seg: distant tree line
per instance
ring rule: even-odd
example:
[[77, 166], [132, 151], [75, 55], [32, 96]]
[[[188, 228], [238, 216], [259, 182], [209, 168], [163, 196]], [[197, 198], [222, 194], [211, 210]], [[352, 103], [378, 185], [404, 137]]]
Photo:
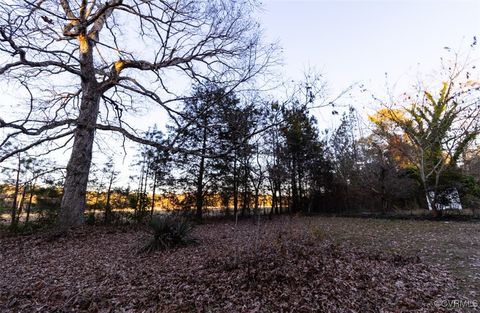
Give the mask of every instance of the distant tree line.
[[[130, 209], [129, 218], [140, 221], [150, 218], [157, 209], [175, 211], [201, 220], [206, 212], [238, 218], [261, 214], [270, 216], [285, 213], [334, 213], [338, 214], [366, 212], [386, 213], [405, 210], [426, 209], [428, 192], [433, 190], [437, 193], [453, 187], [459, 191], [465, 207], [476, 208], [480, 194], [480, 159], [475, 143], [478, 130], [476, 122], [478, 111], [472, 104], [462, 105], [463, 97], [470, 97], [475, 90], [463, 91], [454, 95], [452, 82], [443, 83], [437, 96], [425, 91], [402, 106], [385, 106], [369, 117], [370, 130], [366, 129], [356, 109], [350, 106], [343, 114], [336, 128], [321, 133], [310, 109], [316, 100], [313, 94], [303, 99], [311, 87], [296, 91], [286, 102], [267, 101], [259, 97], [244, 98], [216, 83], [200, 84], [193, 87], [191, 95], [183, 102], [176, 120], [170, 122], [163, 133], [155, 127], [146, 132], [145, 137], [162, 145], [182, 146], [188, 153], [174, 152], [146, 145], [140, 146], [133, 168], [137, 169], [126, 188], [119, 188], [117, 182], [119, 172], [115, 167], [115, 160], [110, 158], [102, 165], [94, 164], [89, 182], [87, 221], [116, 222], [122, 209]], [[62, 194], [62, 169], [40, 159], [36, 160], [25, 154], [19, 154], [4, 171], [2, 206], [10, 208], [10, 224], [16, 226], [23, 212], [28, 224], [32, 208], [53, 220], [58, 211]], [[440, 198], [429, 200], [441, 202]]]
[[[170, 205], [190, 213], [200, 221], [209, 208], [219, 205], [224, 214], [239, 217], [260, 214], [369, 211], [387, 212], [407, 208], [426, 208], [428, 202], [436, 210], [445, 190], [456, 188], [467, 206], [476, 207], [479, 193], [476, 144], [479, 128], [479, 83], [472, 79], [476, 66], [456, 61], [447, 67], [447, 74], [437, 93], [424, 86], [399, 98], [375, 103], [381, 105], [366, 127], [355, 108], [347, 105], [338, 127], [323, 133], [312, 113], [313, 108], [332, 107], [332, 114], [339, 115], [336, 100], [327, 100], [325, 82], [314, 76], [293, 87], [286, 100], [267, 94], [258, 86], [276, 63], [278, 51], [276, 45], [263, 43], [260, 27], [255, 19], [256, 2], [247, 0], [149, 1], [120, 0], [100, 1], [0, 1], [0, 79], [4, 85], [15, 89], [17, 112], [0, 112], [0, 163], [3, 178], [2, 217], [7, 209], [12, 227], [17, 226], [26, 211], [28, 221], [33, 207], [43, 203], [51, 210], [50, 219], [63, 231], [83, 225], [88, 208], [88, 219], [95, 220], [97, 212], [103, 212], [103, 223], [115, 222], [117, 208], [131, 208], [133, 219], [142, 220], [152, 215], [161, 197], [168, 197]], [[135, 166], [138, 170], [127, 187], [118, 189], [118, 171], [112, 159], [103, 164], [94, 164], [94, 144], [107, 151], [109, 147], [97, 138], [127, 139], [140, 145]], [[170, 119], [162, 131], [128, 124], [137, 112], [159, 108]], [[46, 161], [51, 153], [68, 150], [69, 162], [59, 167]]]
[[[385, 107], [370, 117], [371, 131], [365, 130], [355, 108], [351, 107], [342, 115], [337, 128], [321, 134], [316, 121], [309, 111], [310, 100], [301, 102], [296, 96], [284, 103], [272, 102], [243, 102], [233, 93], [226, 93], [224, 89], [215, 85], [194, 88], [194, 95], [184, 103], [181, 130], [171, 128], [169, 133], [156, 136], [166, 142], [177, 141], [195, 153], [170, 155], [150, 147], [142, 153], [144, 160], [140, 177], [150, 177], [150, 191], [144, 190], [146, 196], [158, 193], [157, 188], [163, 188], [160, 193], [181, 193], [184, 197], [176, 202], [176, 209], [182, 208], [201, 219], [205, 209], [214, 207], [218, 213], [242, 217], [254, 214], [307, 213], [324, 212], [337, 213], [370, 212], [387, 213], [402, 210], [426, 209], [428, 192], [434, 190], [436, 194], [453, 187], [459, 191], [465, 207], [476, 208], [480, 194], [477, 156], [474, 140], [478, 132], [470, 102], [463, 113], [458, 104], [449, 105], [448, 101], [459, 101], [466, 94], [460, 93], [454, 98], [448, 98], [448, 83], [443, 83], [437, 99], [427, 91], [418, 97], [424, 102], [408, 104], [404, 109]], [[461, 133], [455, 133], [459, 123], [468, 123], [469, 127], [461, 127]], [[429, 200], [441, 202], [440, 197]], [[257, 129], [262, 131], [251, 136]], [[422, 154], [419, 149], [429, 151]], [[265, 208], [265, 198], [269, 204]], [[419, 159], [420, 154], [425, 160]]]

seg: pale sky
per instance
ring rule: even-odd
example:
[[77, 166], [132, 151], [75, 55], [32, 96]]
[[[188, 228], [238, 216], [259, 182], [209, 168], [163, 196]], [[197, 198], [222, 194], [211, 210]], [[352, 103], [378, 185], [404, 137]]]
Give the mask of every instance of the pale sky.
[[284, 49], [285, 72], [297, 72], [307, 65], [314, 65], [323, 70], [334, 84], [347, 84], [354, 80], [382, 79], [385, 72], [391, 72], [400, 76], [418, 63], [434, 67], [438, 62], [439, 57], [445, 54], [442, 48], [446, 46], [457, 49], [465, 49], [471, 44], [474, 35], [480, 34], [480, 1], [443, 0], [431, 1], [422, 0], [412, 1], [405, 0], [389, 1], [366, 1], [312, 0], [308, 1], [264, 0], [264, 9], [260, 16], [261, 22], [266, 31], [267, 38], [271, 40], [278, 39]]
[[[316, 0], [304, 1], [282, 0], [265, 0], [260, 19], [269, 40], [278, 40], [283, 48], [285, 75], [299, 78], [303, 70], [311, 66], [324, 73], [333, 93], [338, 92], [355, 82], [363, 83], [371, 92], [380, 93], [385, 89], [385, 73], [388, 73], [388, 80], [391, 85], [399, 80], [413, 83], [417, 72], [426, 73], [440, 68], [440, 57], [448, 58], [452, 56], [443, 47], [449, 47], [461, 53], [468, 51], [475, 35], [480, 38], [480, 1], [405, 0], [363, 1]], [[321, 116], [318, 121], [330, 124], [329, 117]]]

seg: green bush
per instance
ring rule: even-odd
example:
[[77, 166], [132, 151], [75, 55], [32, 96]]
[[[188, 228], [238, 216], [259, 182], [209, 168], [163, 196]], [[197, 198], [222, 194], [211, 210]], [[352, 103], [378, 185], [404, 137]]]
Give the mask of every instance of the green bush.
[[193, 229], [193, 225], [185, 219], [176, 216], [168, 215], [164, 215], [162, 216], [154, 216], [150, 222], [149, 225], [153, 233], [153, 238], [143, 247], [142, 252], [151, 252], [159, 250], [165, 250], [189, 244], [196, 241], [190, 236]]
[[88, 225], [95, 225], [96, 221], [96, 217], [94, 212], [93, 211], [88, 213], [85, 219], [85, 223]]

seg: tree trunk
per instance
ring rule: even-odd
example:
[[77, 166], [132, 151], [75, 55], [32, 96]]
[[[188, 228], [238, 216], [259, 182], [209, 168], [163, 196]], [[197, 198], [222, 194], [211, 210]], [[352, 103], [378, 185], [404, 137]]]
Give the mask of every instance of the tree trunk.
[[386, 170], [382, 165], [381, 170], [380, 176], [381, 184], [381, 203], [382, 213], [386, 214], [387, 212], [387, 208], [386, 191], [385, 180], [386, 174]]
[[247, 188], [244, 182], [243, 182], [242, 199], [241, 217], [245, 217], [247, 208]]
[[27, 206], [26, 212], [26, 216], [25, 223], [28, 223], [29, 221], [31, 211], [31, 207], [35, 190], [35, 185], [36, 181], [34, 181], [34, 182], [30, 184], [29, 192], [30, 192], [29, 200]]
[[271, 202], [271, 206], [269, 215], [272, 216], [274, 212], [274, 210], [277, 204], [275, 203], [277, 202], [276, 199], [276, 190], [277, 189], [273, 188], [272, 193]]
[[243, 184], [242, 197], [242, 201], [241, 216], [245, 218], [247, 211], [250, 216], [248, 193], [249, 191], [248, 184], [248, 173], [247, 162], [248, 161], [244, 160], [243, 171], [242, 186]]
[[138, 188], [136, 192], [135, 206], [134, 209], [134, 216], [137, 216], [139, 211], [141, 207], [142, 196], [141, 193], [143, 189], [144, 173], [145, 173], [144, 169], [145, 165], [145, 162], [144, 162], [141, 168], [141, 170]]
[[58, 224], [61, 231], [65, 231], [71, 228], [81, 226], [84, 221], [84, 211], [86, 207], [86, 199], [88, 178], [91, 164], [96, 122], [98, 117], [101, 92], [95, 76], [92, 47], [85, 33], [81, 33], [78, 38], [80, 46], [80, 66], [82, 75], [81, 80], [81, 91], [82, 89], [81, 103], [77, 120], [72, 150], [69, 162], [68, 161], [66, 176], [64, 184], [64, 193], [58, 218]]
[[107, 190], [106, 201], [105, 211], [104, 222], [106, 224], [110, 223], [112, 220], [112, 211], [110, 203], [111, 197], [112, 184], [113, 184], [115, 172], [112, 170], [111, 176], [109, 181], [109, 185]]
[[235, 154], [234, 159], [233, 178], [233, 200], [234, 212], [234, 216], [236, 217], [238, 213], [238, 191], [237, 172], [237, 158]]
[[18, 164], [16, 176], [15, 187], [12, 204], [11, 211], [11, 227], [15, 227], [17, 222], [16, 214], [17, 212], [17, 200], [19, 189], [19, 185], [21, 166], [21, 158], [19, 153], [18, 156]]
[[155, 204], [156, 188], [157, 178], [157, 174], [155, 171], [153, 179], [152, 198], [151, 207], [151, 214], [150, 212], [151, 217], [152, 217], [154, 213]]
[[283, 213], [283, 204], [282, 189], [281, 182], [278, 182], [278, 199], [276, 209], [276, 214], [278, 215], [282, 213]]
[[67, 166], [67, 172], [64, 187], [64, 195], [62, 199], [59, 217], [59, 226], [63, 229], [80, 226], [84, 220], [84, 212], [86, 205], [86, 198], [88, 178], [91, 164], [95, 129], [94, 128], [98, 114], [99, 98], [95, 96], [88, 97], [87, 94], [84, 94], [80, 111], [79, 122], [75, 132], [75, 137], [71, 156]]
[[16, 221], [17, 226], [18, 225], [20, 221], [21, 215], [23, 211], [24, 202], [26, 194], [27, 185], [26, 182], [23, 186], [22, 194], [19, 205], [18, 206]]
[[256, 186], [255, 189], [254, 207], [254, 209], [255, 213], [253, 213], [259, 215], [259, 188], [260, 190], [259, 186]]
[[303, 180], [303, 174], [301, 170], [300, 166], [297, 166], [298, 180], [297, 178], [298, 190], [297, 211], [299, 210], [303, 212], [305, 210], [304, 205], [303, 196], [304, 198], [304, 193], [302, 184]]
[[206, 152], [207, 136], [207, 129], [205, 125], [203, 131], [202, 154], [200, 160], [198, 178], [197, 176], [196, 204], [196, 219], [201, 220], [203, 216], [203, 207], [204, 199], [203, 184], [203, 180], [205, 169], [205, 157], [202, 155]]
[[141, 192], [141, 199], [142, 199], [140, 207], [140, 212], [142, 216], [146, 211], [148, 203], [147, 185], [148, 183], [149, 170], [147, 165], [145, 165], [145, 171], [143, 184], [143, 188]]
[[291, 201], [292, 199], [291, 206], [291, 213], [296, 213], [298, 209], [298, 199], [297, 178], [297, 170], [296, 161], [294, 157], [292, 161], [291, 178]]

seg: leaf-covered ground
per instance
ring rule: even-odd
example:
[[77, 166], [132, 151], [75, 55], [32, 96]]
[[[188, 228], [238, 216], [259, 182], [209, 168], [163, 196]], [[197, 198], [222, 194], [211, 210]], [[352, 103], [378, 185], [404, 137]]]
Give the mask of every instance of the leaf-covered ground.
[[[246, 220], [235, 227], [229, 223], [216, 223], [201, 225], [196, 228], [194, 236], [199, 239], [198, 244], [173, 251], [144, 254], [136, 253], [149, 236], [146, 231], [129, 229], [86, 228], [52, 242], [42, 235], [0, 238], [0, 311], [16, 312], [204, 312], [438, 312], [442, 309], [434, 306], [435, 299], [459, 298], [455, 293], [455, 276], [450, 275], [443, 266], [425, 262], [412, 253], [407, 253], [403, 256], [397, 253], [375, 251], [364, 244], [367, 239], [374, 242], [383, 236], [390, 241], [386, 231], [376, 231], [367, 220], [355, 219], [301, 218], [286, 217], [257, 224]], [[348, 236], [357, 231], [361, 232], [355, 242]], [[402, 234], [404, 240], [411, 237], [406, 229]]]
[[455, 281], [458, 293], [470, 300], [475, 300], [480, 304], [480, 222], [405, 220], [318, 217], [308, 222], [316, 228], [317, 233], [344, 246], [360, 247], [374, 253], [379, 251], [401, 255], [406, 257], [417, 255], [426, 263], [446, 268], [450, 271]]

